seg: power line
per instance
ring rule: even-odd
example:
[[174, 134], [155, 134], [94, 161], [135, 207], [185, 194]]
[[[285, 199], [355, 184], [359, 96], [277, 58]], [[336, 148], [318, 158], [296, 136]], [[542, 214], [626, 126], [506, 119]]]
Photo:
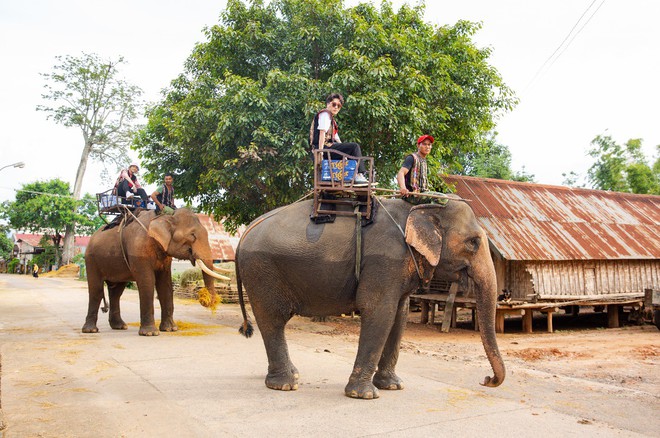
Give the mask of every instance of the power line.
[[[598, 0], [593, 0], [586, 8], [570, 30], [566, 36], [549, 57], [548, 57], [537, 71], [528, 84], [524, 88], [523, 93], [528, 90], [545, 69], [545, 71], [549, 70], [556, 61], [566, 50], [570, 46], [574, 40], [582, 31], [602, 6], [606, 0], [602, 0], [601, 2], [578, 31], [574, 35], [573, 33], [588, 12]], [[547, 69], [544, 68], [548, 65]]]
[[606, 0], [602, 0], [598, 7], [597, 7], [587, 20], [579, 30], [573, 36], [569, 42], [548, 67], [549, 70], [555, 62], [566, 50], [577, 36], [578, 36], [591, 20], [602, 6]]

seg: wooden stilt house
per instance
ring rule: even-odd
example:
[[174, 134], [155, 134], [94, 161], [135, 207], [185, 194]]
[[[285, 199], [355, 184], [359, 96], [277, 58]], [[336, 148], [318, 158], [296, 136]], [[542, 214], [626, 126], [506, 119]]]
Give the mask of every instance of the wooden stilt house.
[[[460, 176], [446, 176], [444, 181], [455, 187], [457, 194], [467, 200], [488, 236], [497, 275], [498, 290], [511, 293], [507, 303], [499, 303], [498, 310], [502, 315], [508, 309], [527, 309], [531, 332], [531, 315], [534, 310], [555, 310], [563, 306], [606, 305], [611, 318], [610, 326], [618, 325], [615, 313], [620, 305], [641, 305], [646, 289], [660, 289], [660, 196], [631, 194]], [[439, 290], [447, 286], [439, 281], [434, 283]]]

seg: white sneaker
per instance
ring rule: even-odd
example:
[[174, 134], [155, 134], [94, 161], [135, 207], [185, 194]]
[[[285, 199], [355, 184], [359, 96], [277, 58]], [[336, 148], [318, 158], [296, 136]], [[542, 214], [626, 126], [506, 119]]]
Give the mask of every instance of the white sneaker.
[[358, 184], [368, 184], [369, 181], [365, 177], [362, 173], [358, 173], [355, 178], [355, 183]]

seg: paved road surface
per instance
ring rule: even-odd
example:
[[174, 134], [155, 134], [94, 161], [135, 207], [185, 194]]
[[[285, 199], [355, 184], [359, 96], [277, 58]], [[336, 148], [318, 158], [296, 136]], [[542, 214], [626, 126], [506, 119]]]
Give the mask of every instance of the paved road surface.
[[[581, 382], [554, 383], [551, 376], [510, 369], [505, 383], [495, 390], [478, 384], [489, 371], [487, 360], [458, 366], [410, 352], [402, 351], [398, 370], [407, 387], [402, 391], [381, 391], [381, 398], [369, 401], [349, 399], [342, 392], [352, 368], [356, 346], [339, 338], [297, 331], [289, 334], [290, 353], [301, 374], [300, 390], [292, 392], [273, 391], [265, 388], [266, 356], [259, 334], [248, 340], [237, 334], [240, 314], [236, 305], [224, 305], [214, 315], [195, 303], [176, 302], [175, 319], [190, 324], [176, 334], [164, 333], [155, 338], [137, 336], [138, 302], [136, 293], [128, 290], [122, 300], [123, 316], [130, 326], [128, 331], [111, 331], [105, 313], [99, 317], [100, 334], [89, 335], [80, 333], [87, 307], [86, 284], [70, 279], [0, 275], [0, 437], [258, 437], [327, 436], [376, 437], [471, 436], [541, 437], [591, 436], [608, 437], [658, 436], [658, 395], [647, 395], [648, 403], [626, 406], [627, 394], [590, 383], [588, 388]], [[559, 402], [533, 396], [535, 387], [559, 393]], [[536, 377], [534, 385], [522, 384]]]

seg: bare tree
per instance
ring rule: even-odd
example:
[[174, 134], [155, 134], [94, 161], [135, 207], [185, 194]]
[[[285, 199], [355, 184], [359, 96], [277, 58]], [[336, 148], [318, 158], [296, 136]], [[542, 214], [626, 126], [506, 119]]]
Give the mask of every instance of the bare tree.
[[[130, 143], [133, 123], [141, 106], [139, 99], [142, 93], [140, 88], [117, 78], [118, 74], [117, 66], [124, 63], [124, 58], [104, 60], [97, 55], [83, 53], [80, 57], [66, 56], [56, 56], [58, 62], [50, 73], [40, 74], [46, 79], [45, 92], [41, 98], [53, 102], [53, 106], [38, 105], [36, 110], [48, 113], [47, 118], [67, 127], [79, 127], [83, 135], [84, 143], [74, 184], [73, 197], [79, 200], [83, 180], [89, 158], [107, 164], [114, 163], [115, 167], [128, 160], [127, 149]], [[73, 246], [76, 222], [66, 226], [62, 262], [68, 264], [73, 256]]]

